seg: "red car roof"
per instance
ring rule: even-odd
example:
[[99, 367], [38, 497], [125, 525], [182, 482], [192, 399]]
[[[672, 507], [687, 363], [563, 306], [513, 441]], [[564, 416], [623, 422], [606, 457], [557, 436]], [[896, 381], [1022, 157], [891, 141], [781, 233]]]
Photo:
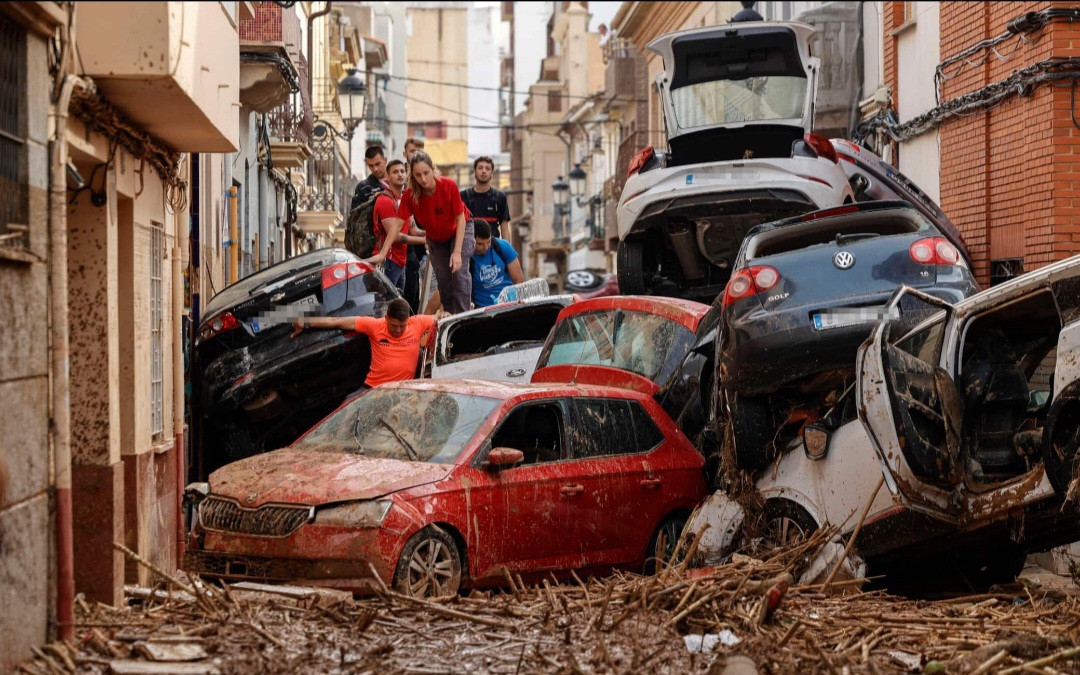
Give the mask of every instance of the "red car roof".
[[622, 387], [571, 383], [567, 382], [513, 383], [489, 380], [469, 379], [419, 379], [383, 384], [377, 389], [398, 388], [465, 394], [500, 399], [509, 399], [520, 395], [541, 396], [572, 396], [576, 395], [613, 396], [620, 398], [638, 398], [632, 391]]
[[657, 315], [681, 324], [695, 333], [699, 323], [711, 307], [702, 303], [683, 299], [652, 296], [608, 296], [579, 301], [568, 306], [560, 312], [559, 321], [571, 316], [590, 311], [621, 309]]

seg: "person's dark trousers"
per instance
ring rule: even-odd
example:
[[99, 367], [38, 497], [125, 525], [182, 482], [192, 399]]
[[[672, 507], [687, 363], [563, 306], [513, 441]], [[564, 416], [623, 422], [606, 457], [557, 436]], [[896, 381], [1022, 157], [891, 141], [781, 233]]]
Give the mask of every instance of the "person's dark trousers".
[[475, 249], [473, 223], [470, 221], [466, 223], [461, 252], [462, 265], [457, 273], [450, 273], [450, 259], [454, 244], [453, 238], [446, 242], [437, 242], [427, 239], [431, 265], [436, 277], [443, 309], [451, 314], [468, 311], [471, 307], [472, 276], [469, 266], [469, 261]]
[[424, 247], [421, 245], [409, 245], [408, 250], [405, 274], [404, 297], [409, 303], [414, 314], [421, 312], [420, 303], [420, 291], [421, 261]]

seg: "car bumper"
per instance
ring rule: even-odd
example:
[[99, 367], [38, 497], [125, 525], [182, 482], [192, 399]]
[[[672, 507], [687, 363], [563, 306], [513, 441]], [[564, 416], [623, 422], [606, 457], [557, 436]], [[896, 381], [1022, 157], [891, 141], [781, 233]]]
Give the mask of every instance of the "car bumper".
[[693, 165], [658, 169], [631, 177], [627, 182], [617, 210], [617, 221], [620, 240], [641, 229], [638, 219], [649, 207], [667, 202], [677, 205], [679, 201], [714, 195], [718, 201], [729, 201], [741, 199], [743, 193], [770, 191], [778, 194], [791, 193], [809, 202], [808, 211], [840, 204], [852, 193], [842, 168], [828, 160], [807, 158], [780, 159]]
[[184, 569], [190, 572], [230, 580], [246, 580], [263, 582], [296, 583], [344, 589], [364, 593], [392, 583], [396, 562], [406, 540], [402, 533], [384, 527], [355, 529], [307, 524], [286, 537], [268, 537], [199, 529], [194, 539], [194, 546], [185, 552]]

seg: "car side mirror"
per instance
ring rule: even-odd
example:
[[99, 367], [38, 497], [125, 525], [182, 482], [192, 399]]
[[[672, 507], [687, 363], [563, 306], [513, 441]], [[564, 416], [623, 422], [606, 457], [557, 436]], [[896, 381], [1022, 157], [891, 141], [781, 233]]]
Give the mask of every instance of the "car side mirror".
[[812, 461], [817, 461], [822, 459], [826, 456], [831, 437], [831, 433], [827, 428], [817, 425], [807, 425], [804, 429], [802, 434], [804, 451], [807, 458]]
[[498, 447], [492, 449], [488, 454], [486, 461], [482, 465], [484, 469], [495, 471], [511, 468], [524, 460], [524, 453], [520, 450], [504, 447]]

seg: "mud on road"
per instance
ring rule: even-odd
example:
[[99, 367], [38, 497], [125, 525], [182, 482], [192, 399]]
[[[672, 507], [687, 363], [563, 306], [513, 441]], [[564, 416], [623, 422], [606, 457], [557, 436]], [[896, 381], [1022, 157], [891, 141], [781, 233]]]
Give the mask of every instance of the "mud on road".
[[78, 602], [76, 645], [49, 644], [16, 672], [38, 675], [66, 673], [174, 673], [235, 675], [261, 673], [533, 674], [723, 673], [728, 655], [749, 655], [761, 675], [945, 673], [957, 675], [1080, 673], [1080, 590], [1059, 590], [1018, 583], [984, 595], [922, 602], [853, 589], [850, 583], [786, 588], [789, 573], [804, 564], [816, 541], [779, 551], [765, 561], [747, 558], [705, 571], [669, 566], [653, 577], [624, 574], [569, 583], [525, 587], [515, 581], [508, 589], [430, 601], [413, 600], [387, 590], [378, 597], [356, 600], [341, 592], [241, 584], [223, 587], [184, 578], [156, 589], [128, 588], [129, 608]]

